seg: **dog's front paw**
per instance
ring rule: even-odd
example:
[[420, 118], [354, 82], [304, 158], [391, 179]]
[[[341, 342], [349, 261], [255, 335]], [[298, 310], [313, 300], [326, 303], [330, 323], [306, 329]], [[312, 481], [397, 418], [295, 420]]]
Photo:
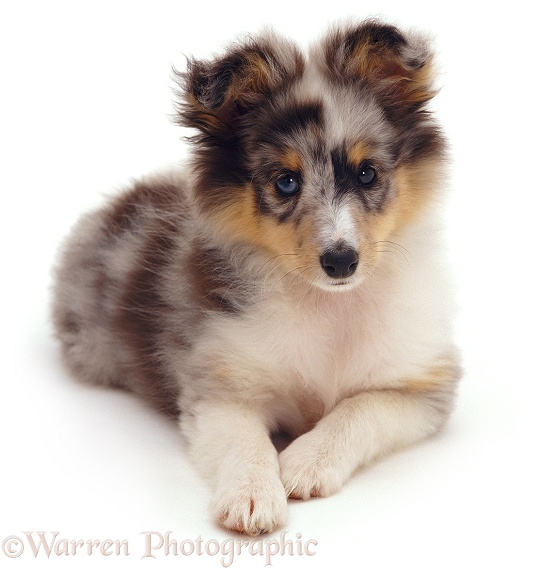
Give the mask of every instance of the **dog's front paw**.
[[217, 522], [227, 528], [253, 536], [272, 531], [284, 524], [287, 512], [287, 500], [283, 486], [277, 475], [271, 474], [228, 482], [216, 489], [212, 503], [212, 511]]
[[301, 499], [306, 500], [312, 497], [326, 497], [338, 492], [348, 478], [348, 473], [335, 464], [331, 451], [317, 444], [318, 442], [309, 440], [309, 434], [305, 434], [290, 444], [279, 456], [281, 480], [284, 486], [287, 496], [293, 499]]

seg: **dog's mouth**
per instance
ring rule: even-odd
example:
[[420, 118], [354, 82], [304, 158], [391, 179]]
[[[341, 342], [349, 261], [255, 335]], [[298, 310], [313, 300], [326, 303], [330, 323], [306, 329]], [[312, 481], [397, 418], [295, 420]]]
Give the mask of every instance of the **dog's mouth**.
[[317, 287], [325, 291], [332, 292], [342, 292], [349, 291], [358, 287], [363, 280], [361, 276], [360, 271], [352, 277], [344, 279], [333, 279], [323, 278], [317, 279], [315, 283]]

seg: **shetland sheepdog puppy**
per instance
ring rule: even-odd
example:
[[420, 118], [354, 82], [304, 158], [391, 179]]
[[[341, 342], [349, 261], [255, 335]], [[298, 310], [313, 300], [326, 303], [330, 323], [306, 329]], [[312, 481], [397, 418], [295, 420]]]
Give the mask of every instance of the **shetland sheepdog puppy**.
[[[441, 428], [450, 413], [460, 372], [458, 355], [452, 340], [452, 293], [446, 275], [440, 219], [446, 144], [427, 104], [435, 94], [432, 53], [427, 38], [372, 20], [334, 28], [305, 54], [293, 43], [270, 32], [239, 41], [214, 60], [189, 60], [185, 71], [177, 74], [181, 95], [177, 113], [178, 123], [194, 130], [192, 159], [185, 172], [142, 179], [101, 208], [82, 218], [63, 247], [56, 271], [53, 310], [56, 331], [68, 366], [85, 381], [128, 388], [177, 420], [193, 462], [213, 486], [212, 515], [220, 525], [251, 535], [273, 531], [286, 521], [287, 499], [325, 497], [337, 492], [358, 468], [383, 455], [431, 436]], [[279, 454], [271, 438], [277, 431], [291, 435], [292, 442]]]

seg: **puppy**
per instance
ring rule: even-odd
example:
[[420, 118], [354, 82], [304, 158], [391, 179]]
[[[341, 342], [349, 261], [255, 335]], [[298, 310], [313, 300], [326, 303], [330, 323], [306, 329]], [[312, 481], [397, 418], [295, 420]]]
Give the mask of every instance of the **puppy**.
[[[102, 208], [83, 217], [66, 242], [57, 267], [53, 309], [55, 326], [68, 365], [78, 376], [90, 382], [124, 387], [137, 393], [167, 414], [177, 417], [193, 462], [213, 484], [212, 516], [225, 527], [252, 535], [273, 531], [286, 521], [287, 497], [304, 500], [335, 494], [358, 468], [383, 455], [431, 436], [444, 424], [451, 410], [459, 373], [458, 354], [452, 342], [452, 294], [446, 275], [439, 219], [446, 145], [427, 104], [433, 96], [433, 57], [426, 39], [374, 20], [333, 29], [305, 55], [291, 42], [269, 33], [234, 44], [220, 58], [188, 61], [186, 72], [177, 74], [181, 89], [178, 122], [194, 130], [192, 162], [184, 173], [141, 180]], [[285, 431], [295, 439], [279, 454], [270, 436]]]

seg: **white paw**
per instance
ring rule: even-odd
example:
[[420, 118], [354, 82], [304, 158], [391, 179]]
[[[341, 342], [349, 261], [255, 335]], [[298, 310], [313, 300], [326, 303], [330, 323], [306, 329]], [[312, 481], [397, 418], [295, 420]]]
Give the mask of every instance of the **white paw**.
[[287, 496], [293, 499], [301, 499], [306, 500], [312, 497], [327, 497], [339, 491], [349, 476], [348, 471], [339, 467], [338, 462], [329, 449], [324, 449], [313, 437], [309, 438], [309, 434], [305, 434], [290, 444], [279, 456], [281, 480], [284, 486]]
[[212, 502], [212, 512], [217, 522], [227, 528], [253, 536], [273, 531], [285, 523], [287, 511], [287, 499], [282, 483], [274, 473], [242, 478], [218, 487], [215, 492]]

